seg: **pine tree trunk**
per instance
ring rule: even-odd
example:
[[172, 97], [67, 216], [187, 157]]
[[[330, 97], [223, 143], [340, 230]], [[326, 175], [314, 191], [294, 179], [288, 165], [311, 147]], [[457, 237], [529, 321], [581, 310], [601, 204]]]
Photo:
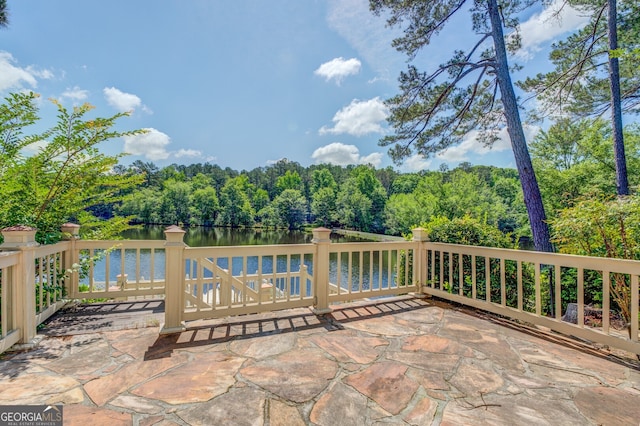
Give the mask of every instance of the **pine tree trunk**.
[[553, 247], [550, 241], [550, 233], [546, 221], [546, 216], [541, 195], [530, 157], [520, 117], [516, 98], [510, 76], [502, 26], [497, 0], [487, 0], [489, 16], [490, 18], [496, 56], [497, 67], [496, 72], [507, 123], [507, 127], [522, 187], [536, 251], [553, 252]]
[[[628, 181], [622, 123], [622, 113], [620, 87], [619, 62], [617, 57], [613, 57], [610, 53], [609, 58], [609, 79], [611, 94], [612, 126], [616, 176], [616, 181], [617, 195], [622, 196], [629, 195]], [[617, 36], [617, 7], [616, 0], [607, 0], [608, 8], [608, 31], [609, 51], [618, 49]]]

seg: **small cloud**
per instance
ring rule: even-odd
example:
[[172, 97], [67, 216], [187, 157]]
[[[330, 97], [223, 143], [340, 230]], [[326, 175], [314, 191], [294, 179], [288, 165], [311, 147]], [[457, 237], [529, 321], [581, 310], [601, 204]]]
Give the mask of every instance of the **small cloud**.
[[21, 89], [25, 87], [25, 85], [33, 88], [37, 87], [37, 74], [32, 71], [28, 68], [21, 68], [15, 65], [16, 61], [10, 53], [4, 51], [0, 51], [0, 91], [3, 91], [15, 89]]
[[361, 157], [358, 147], [351, 145], [347, 145], [339, 142], [335, 142], [319, 148], [313, 152], [312, 157], [317, 164], [323, 164], [327, 163], [336, 165], [345, 166], [351, 164], [371, 164], [378, 167], [382, 162], [383, 154], [379, 153], [373, 153], [367, 156]]
[[123, 151], [129, 154], [143, 156], [150, 161], [165, 160], [171, 158], [179, 159], [182, 158], [197, 158], [204, 159], [205, 162], [211, 162], [217, 159], [212, 156], [204, 157], [202, 151], [193, 149], [186, 149], [182, 148], [176, 151], [170, 151], [167, 149], [171, 142], [171, 138], [166, 134], [154, 128], [146, 128], [143, 134], [128, 136], [124, 136], [124, 147]]
[[66, 98], [70, 99], [75, 102], [79, 102], [84, 100], [88, 98], [88, 90], [81, 89], [77, 86], [73, 87], [73, 88], [65, 90], [61, 95], [62, 98]]
[[53, 72], [49, 70], [45, 69], [40, 70], [35, 68], [35, 67], [31, 65], [26, 68], [26, 69], [30, 74], [41, 79], [48, 80], [52, 79], [54, 76]]
[[382, 163], [383, 155], [382, 153], [372, 153], [367, 156], [361, 157], [359, 161], [360, 164], [369, 164], [375, 166], [373, 167], [377, 167]]
[[355, 99], [347, 106], [338, 111], [331, 120], [336, 124], [331, 128], [324, 126], [319, 130], [319, 134], [349, 134], [355, 136], [362, 136], [371, 133], [383, 133], [384, 130], [380, 123], [386, 120], [389, 114], [388, 108], [378, 97], [365, 101], [360, 101]]
[[425, 170], [429, 168], [432, 163], [432, 161], [424, 158], [420, 155], [413, 155], [403, 162], [402, 169], [408, 172], [415, 172]]
[[200, 157], [202, 156], [202, 152], [198, 150], [190, 149], [181, 149], [176, 152], [175, 152], [174, 156], [177, 158], [188, 157]]
[[522, 48], [518, 51], [517, 56], [523, 60], [528, 60], [532, 59], [534, 55], [542, 49], [541, 46], [547, 42], [551, 41], [561, 35], [584, 27], [589, 21], [591, 15], [580, 10], [570, 6], [565, 0], [555, 0], [539, 13], [533, 15], [526, 21], [520, 24], [520, 32], [522, 43]]
[[49, 143], [48, 141], [44, 140], [38, 140], [26, 146], [22, 149], [21, 153], [27, 157], [30, 157], [37, 154], [41, 151], [45, 149]]
[[334, 80], [339, 86], [344, 78], [350, 75], [356, 75], [360, 71], [361, 63], [358, 59], [354, 58], [346, 60], [342, 57], [338, 57], [331, 60], [320, 65], [320, 67], [314, 71], [314, 74], [325, 78], [326, 81]]
[[184, 158], [197, 158], [201, 160], [204, 159], [204, 162], [211, 162], [216, 161], [217, 158], [214, 156], [204, 156], [202, 152], [203, 151], [191, 149], [179, 149], [178, 151], [169, 153], [171, 156], [177, 159]]
[[120, 90], [114, 87], [105, 87], [103, 91], [107, 103], [120, 112], [126, 112], [133, 111], [138, 108], [140, 108], [145, 112], [152, 113], [150, 109], [143, 105], [141, 99], [136, 95], [120, 91]]
[[166, 148], [171, 142], [170, 136], [153, 128], [146, 128], [146, 133], [128, 136], [124, 136], [124, 151], [133, 155], [141, 155], [152, 161], [168, 159], [170, 155]]

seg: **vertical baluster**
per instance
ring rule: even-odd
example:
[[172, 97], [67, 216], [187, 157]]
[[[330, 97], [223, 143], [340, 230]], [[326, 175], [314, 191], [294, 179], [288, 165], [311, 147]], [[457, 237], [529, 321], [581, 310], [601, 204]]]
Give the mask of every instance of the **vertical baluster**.
[[286, 272], [286, 282], [288, 290], [287, 293], [287, 301], [291, 301], [291, 296], [293, 292], [294, 286], [292, 285], [291, 278], [291, 255], [287, 253], [286, 260], [286, 266], [285, 264]]
[[373, 265], [374, 251], [369, 251], [369, 291], [373, 291], [374, 286], [373, 273]]
[[[196, 285], [197, 287], [195, 296], [198, 302], [205, 302], [210, 303], [210, 300], [216, 296], [209, 297], [208, 293], [205, 301], [205, 295], [204, 288], [205, 284], [204, 273], [204, 257], [199, 257], [195, 259], [195, 265], [196, 269], [195, 271]], [[197, 303], [196, 308], [197, 312], [201, 310], [201, 303]], [[192, 264], [193, 264], [194, 260], [191, 260]], [[193, 275], [191, 278], [194, 279]], [[212, 307], [214, 305], [211, 303]], [[190, 292], [193, 293], [193, 290]]]
[[435, 259], [435, 249], [431, 249], [433, 250], [430, 250], [431, 258], [431, 267], [430, 274], [431, 280], [430, 278], [431, 286], [432, 288], [436, 288], [435, 277], [435, 270], [436, 266]]
[[106, 253], [105, 256], [105, 291], [109, 291], [110, 271], [110, 253]]
[[631, 315], [630, 333], [630, 337], [632, 341], [637, 342], [639, 337], [638, 335], [639, 329], [639, 284], [638, 275], [633, 274], [635, 275], [631, 275], [631, 307], [630, 311]]
[[541, 296], [540, 267], [542, 266], [537, 261], [534, 265], [534, 275], [535, 297], [535, 309], [536, 315], [541, 316]]
[[517, 262], [517, 308], [520, 312], [523, 310], [523, 272], [522, 263], [519, 259]]
[[93, 253], [95, 253], [94, 249], [90, 249], [88, 250], [89, 264], [89, 292], [93, 292], [95, 287], [94, 277], [95, 267], [94, 261], [93, 258], [95, 254]]
[[360, 294], [363, 290], [363, 275], [364, 277], [363, 270], [364, 266], [363, 259], [363, 252], [361, 249], [358, 253], [359, 267], [359, 281], [358, 286]]
[[500, 261], [500, 269], [501, 291], [501, 304], [503, 307], [507, 305], [506, 294], [506, 269], [505, 258], [501, 256]]
[[388, 253], [387, 258], [388, 256], [387, 269], [387, 288], [392, 288], [393, 284], [393, 270], [392, 266], [393, 262], [393, 250], [388, 250], [387, 253]]
[[491, 302], [491, 288], [490, 267], [490, 258], [486, 256], [484, 257], [485, 263], [485, 293], [486, 291], [485, 299], [487, 302]]
[[444, 251], [439, 251], [439, 283], [438, 288], [439, 290], [443, 290], [444, 276]]
[[561, 269], [559, 265], [555, 265], [554, 269], [555, 287], [554, 297], [555, 297], [554, 309], [555, 313], [555, 317], [557, 320], [561, 320], [562, 313], [561, 294], [561, 277], [560, 275]]
[[453, 287], [454, 281], [453, 277], [453, 273], [454, 253], [451, 251], [449, 251], [448, 254], [449, 266], [448, 271], [448, 275], [449, 289], [450, 291]]
[[126, 290], [127, 275], [125, 269], [125, 262], [126, 252], [124, 248], [121, 248], [120, 251], [120, 273], [122, 282], [117, 284], [121, 284], [121, 290]]
[[381, 250], [379, 251], [378, 252], [378, 276], [379, 288], [381, 291], [384, 287], [383, 276], [383, 251]]
[[603, 306], [602, 325], [604, 333], [609, 334], [610, 322], [610, 271], [603, 270], [602, 273], [602, 279], [603, 285], [602, 289], [603, 297]]
[[460, 296], [464, 296], [464, 256], [461, 251], [458, 255], [459, 263], [459, 287], [458, 292]]
[[581, 267], [579, 267], [577, 277], [577, 296], [578, 318], [578, 326], [582, 328], [584, 327], [584, 269]]
[[[150, 274], [149, 278], [150, 282], [149, 284], [151, 288], [154, 288], [154, 284], [155, 266], [155, 257], [156, 253], [154, 248], [152, 248], [150, 254], [150, 267], [149, 274]], [[165, 278], [165, 283], [166, 281], [166, 276]]]
[[38, 284], [39, 290], [38, 307], [37, 311], [40, 312], [42, 311], [44, 303], [44, 287], [43, 283], [44, 281], [43, 276], [44, 272], [43, 264], [44, 258], [38, 258], [38, 267], [36, 270], [36, 280]]
[[474, 255], [470, 255], [471, 262], [472, 262], [471, 266], [472, 272], [472, 298], [475, 299], [477, 298], [477, 285], [476, 256]]
[[348, 294], [352, 294], [353, 286], [352, 268], [353, 258], [353, 254], [352, 252], [348, 252], [348, 273], [347, 277], [348, 285]]

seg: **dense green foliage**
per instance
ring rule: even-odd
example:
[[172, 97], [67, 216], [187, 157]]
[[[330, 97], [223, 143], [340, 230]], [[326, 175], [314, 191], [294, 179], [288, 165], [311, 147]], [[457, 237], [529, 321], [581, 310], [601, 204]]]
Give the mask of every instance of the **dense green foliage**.
[[141, 181], [140, 177], [131, 173], [116, 174], [111, 171], [121, 156], [108, 156], [99, 152], [98, 145], [107, 140], [138, 132], [120, 132], [112, 129], [118, 119], [125, 115], [119, 114], [109, 118], [87, 118], [92, 107], [87, 104], [68, 110], [62, 105], [54, 101], [58, 111], [58, 120], [56, 125], [42, 134], [25, 135], [29, 126], [38, 121], [37, 95], [30, 93], [11, 94], [0, 107], [0, 176], [2, 183], [0, 187], [0, 222], [1, 226], [28, 225], [38, 228], [37, 239], [43, 243], [59, 239], [60, 225], [68, 221], [81, 224], [83, 235], [99, 238], [116, 235], [128, 226], [128, 218], [110, 216], [101, 209], [101, 205], [118, 203], [125, 192], [134, 187]]
[[[389, 169], [377, 170], [367, 166], [338, 167], [327, 165], [315, 165], [305, 168], [294, 162], [283, 160], [271, 166], [240, 173], [208, 165], [174, 165], [159, 169], [146, 163], [144, 173], [144, 186], [130, 194], [124, 202], [106, 209], [133, 216], [137, 223], [150, 223], [199, 225], [280, 227], [294, 229], [307, 225], [340, 227], [365, 231], [400, 235], [408, 233], [412, 228], [435, 217], [453, 219], [468, 216], [508, 233], [528, 235], [527, 220], [516, 170], [461, 164], [456, 170], [402, 174]], [[140, 170], [140, 164], [135, 163], [127, 168], [122, 167], [122, 174]], [[276, 167], [284, 173], [271, 181]], [[222, 184], [216, 189], [216, 179]]]

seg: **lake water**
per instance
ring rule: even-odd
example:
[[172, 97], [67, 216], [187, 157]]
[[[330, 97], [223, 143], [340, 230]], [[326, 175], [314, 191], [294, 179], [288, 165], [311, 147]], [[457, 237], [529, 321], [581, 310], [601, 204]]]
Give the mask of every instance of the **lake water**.
[[[270, 245], [311, 243], [313, 236], [311, 232], [280, 230], [243, 229], [192, 227], [187, 229], [184, 240], [186, 244], [192, 247], [252, 245]], [[356, 253], [352, 259], [351, 273], [354, 289], [358, 287], [362, 276], [363, 288], [386, 286], [389, 278], [384, 274], [379, 277], [379, 263], [383, 264], [383, 270], [387, 270], [388, 260], [379, 254], [373, 255], [368, 253], [360, 254]], [[292, 256], [288, 260], [286, 256], [267, 257], [262, 258], [261, 269], [265, 275], [273, 272], [298, 271], [302, 262], [307, 265], [310, 274], [314, 273], [311, 258], [302, 259], [298, 256]], [[162, 280], [164, 276], [165, 261], [164, 250], [154, 251], [154, 270], [150, 270], [150, 263], [147, 259], [151, 256], [151, 250], [140, 250], [141, 262], [138, 266], [141, 279], [149, 279], [153, 274], [154, 280]], [[141, 228], [130, 230], [123, 234], [123, 238], [145, 240], [164, 240], [164, 226], [147, 226]], [[342, 283], [348, 281], [348, 254], [343, 252], [339, 263], [336, 254], [331, 255], [330, 278], [334, 283], [340, 273]], [[115, 250], [105, 255], [109, 258], [109, 281], [114, 281], [121, 272], [121, 250]], [[243, 259], [239, 258], [220, 258], [215, 261], [222, 268], [231, 268], [233, 275], [239, 275], [245, 266]], [[124, 251], [124, 272], [130, 277], [136, 276], [136, 250], [128, 249]], [[96, 263], [94, 269], [94, 281], [103, 283], [107, 275], [105, 257], [101, 257]], [[335, 243], [348, 242], [361, 242], [365, 240], [352, 236], [345, 236], [331, 233], [331, 241]], [[259, 260], [257, 256], [246, 258], [247, 274], [257, 273]], [[360, 258], [362, 254], [363, 274], [360, 273]], [[86, 276], [80, 283], [89, 284]], [[189, 261], [185, 269], [192, 269]], [[340, 263], [340, 272], [336, 266]]]

